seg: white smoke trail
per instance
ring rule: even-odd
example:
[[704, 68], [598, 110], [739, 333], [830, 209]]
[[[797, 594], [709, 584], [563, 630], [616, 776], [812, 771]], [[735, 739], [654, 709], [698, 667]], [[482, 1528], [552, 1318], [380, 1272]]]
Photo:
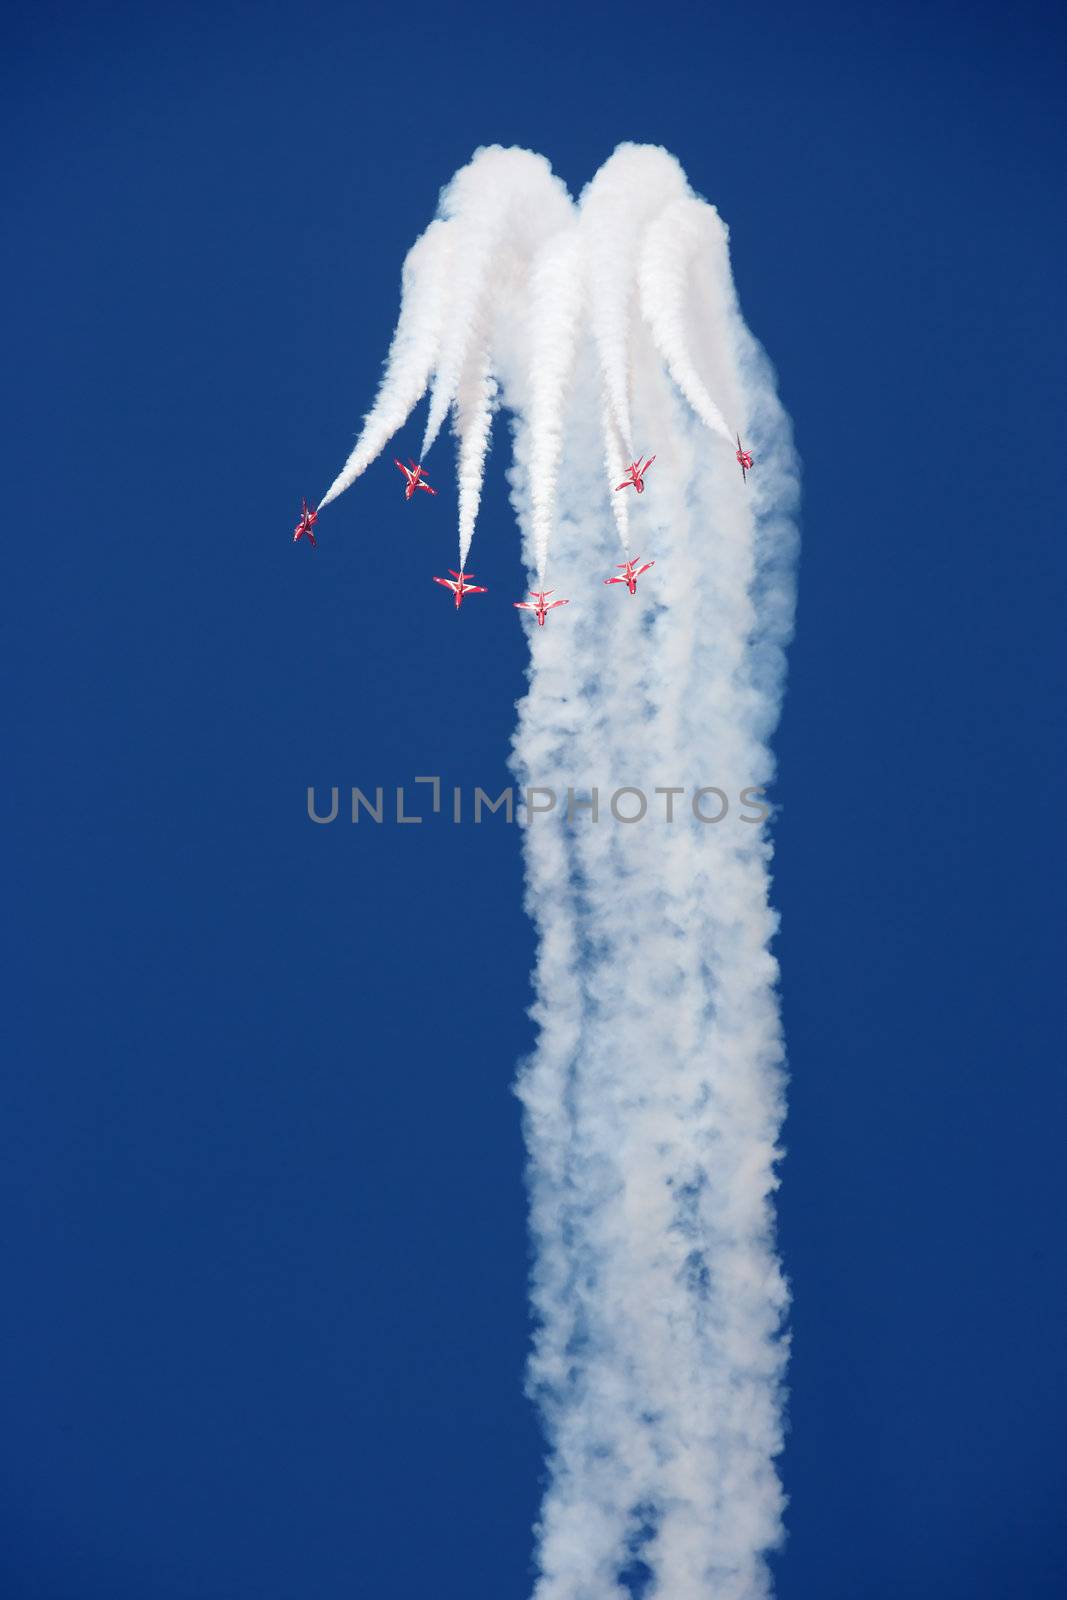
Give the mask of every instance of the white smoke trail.
[[459, 441], [458, 460], [459, 521], [459, 570], [464, 572], [480, 504], [486, 456], [497, 390], [489, 348], [483, 343], [475, 346], [458, 386], [454, 407], [455, 430]]
[[675, 160], [659, 148], [624, 144], [609, 159], [581, 194], [579, 223], [586, 269], [590, 282], [591, 325], [603, 384], [603, 454], [616, 530], [625, 554], [630, 555], [630, 492], [615, 490], [635, 456], [630, 401], [634, 317], [637, 295], [637, 265], [648, 222], [676, 197], [689, 192]]
[[525, 151], [492, 147], [482, 150], [449, 184], [440, 198], [443, 215], [455, 222], [459, 235], [450, 289], [449, 315], [435, 374], [420, 459], [425, 459], [454, 400], [473, 340], [477, 340], [479, 327], [489, 323], [493, 298], [499, 286], [493, 269], [499, 269], [501, 255], [541, 241], [545, 233], [569, 220], [571, 207], [566, 193], [545, 159]]
[[328, 505], [361, 475], [402, 425], [425, 392], [437, 355], [445, 316], [446, 296], [451, 265], [454, 227], [439, 218], [432, 222], [410, 251], [403, 266], [401, 311], [379, 392], [354, 447], [342, 469], [320, 501], [320, 509]]
[[629, 530], [630, 489], [618, 486], [624, 482], [630, 463], [624, 461], [622, 442], [615, 425], [611, 408], [606, 404], [602, 407], [601, 420], [601, 431], [604, 461], [615, 529], [627, 560], [630, 551]]
[[735, 442], [722, 414], [708, 392], [695, 367], [686, 320], [687, 303], [686, 296], [687, 280], [703, 246], [713, 246], [715, 228], [721, 225], [713, 208], [690, 197], [673, 202], [647, 231], [639, 265], [639, 284], [641, 309], [674, 380], [705, 425], [731, 443]]
[[[333, 495], [353, 479], [435, 373], [426, 441], [454, 406], [459, 444], [461, 564], [471, 545], [496, 394], [514, 417], [514, 463], [509, 474], [527, 562], [543, 588], [549, 557], [575, 603], [533, 634], [533, 654], [512, 757], [519, 783], [552, 789], [561, 809], [525, 829], [527, 904], [540, 933], [535, 984], [539, 1044], [518, 1080], [529, 1150], [536, 1332], [529, 1377], [550, 1437], [550, 1476], [538, 1532], [537, 1600], [625, 1600], [640, 1578], [660, 1600], [758, 1600], [769, 1592], [765, 1555], [781, 1538], [782, 1497], [773, 1462], [781, 1447], [785, 1290], [774, 1248], [772, 1203], [783, 1081], [765, 831], [738, 816], [740, 791], [769, 782], [793, 592], [795, 472], [789, 430], [768, 368], [737, 311], [724, 227], [664, 150], [630, 145], [619, 148], [574, 207], [542, 159], [520, 151], [482, 150], [443, 193], [443, 217], [423, 238], [449, 241], [408, 260], [403, 311], [379, 398]], [[599, 584], [614, 555], [612, 528], [628, 550], [629, 496], [614, 493], [634, 430], [657, 455], [657, 474], [632, 510], [643, 553], [658, 563], [636, 598]], [[730, 438], [720, 406], [750, 425], [759, 449], [749, 486], [708, 432]], [[698, 819], [690, 800], [708, 784], [725, 791], [730, 809], [719, 824]], [[630, 826], [607, 813], [612, 794], [647, 797], [644, 819]], [[597, 789], [604, 815], [566, 818], [568, 790], [587, 802]]]
[[[689, 317], [710, 322], [708, 379], [734, 411], [759, 420], [760, 494], [747, 494], [732, 459], [711, 449], [705, 432], [675, 400], [653, 348], [630, 334], [634, 415], [669, 467], [641, 498], [658, 565], [636, 602], [619, 590], [574, 607], [569, 626], [538, 634], [514, 749], [520, 782], [608, 797], [624, 784], [640, 788], [661, 811], [631, 828], [614, 821], [536, 819], [526, 831], [528, 905], [541, 933], [536, 984], [540, 1043], [520, 1082], [529, 1146], [538, 1328], [530, 1384], [544, 1409], [553, 1454], [540, 1531], [537, 1600], [624, 1595], [638, 1559], [657, 1597], [750, 1600], [769, 1592], [764, 1556], [779, 1540], [782, 1499], [772, 1461], [780, 1449], [785, 1291], [773, 1249], [772, 1189], [783, 1085], [764, 839], [735, 815], [740, 789], [766, 782], [773, 768], [764, 741], [778, 711], [781, 647], [791, 614], [792, 476], [788, 429], [767, 374], [737, 315], [721, 226], [707, 207], [706, 257], [688, 259], [695, 286], [679, 303]], [[598, 550], [607, 561], [609, 527], [593, 462], [604, 371], [599, 357], [578, 362], [565, 428], [554, 564], [577, 589]], [[687, 800], [703, 784], [717, 784], [734, 797], [734, 816], [717, 826], [695, 820]], [[687, 399], [709, 387], [685, 343], [669, 370]], [[535, 544], [521, 468], [532, 468], [536, 445], [519, 429], [515, 507]], [[667, 824], [655, 787], [683, 786], [675, 823]], [[626, 150], [615, 156], [620, 179], [636, 183], [650, 153], [628, 169]], [[666, 212], [648, 231], [672, 228]]]
[[[441, 193], [440, 214], [409, 253], [404, 266], [401, 312], [379, 393], [347, 462], [320, 502], [324, 508], [356, 480], [405, 421], [432, 381], [430, 405], [419, 460], [424, 460], [452, 406], [459, 445], [461, 571], [473, 537], [497, 386], [493, 372], [493, 329], [500, 321], [518, 321], [528, 305], [530, 263], [537, 249], [573, 220], [573, 203], [545, 159], [528, 151], [490, 146], [479, 151]], [[511, 341], [521, 340], [521, 330], [511, 328]]]
[[676, 163], [655, 147], [622, 145], [581, 193], [579, 223], [590, 286], [591, 324], [609, 412], [628, 460], [633, 457], [630, 393], [631, 328], [635, 295], [635, 267], [641, 235], [649, 217], [660, 211], [669, 198], [686, 188]]
[[555, 520], [559, 467], [563, 445], [564, 409], [575, 358], [579, 318], [585, 301], [578, 236], [573, 228], [556, 235], [541, 251], [531, 273], [529, 326], [536, 331], [536, 358], [529, 361], [529, 398], [527, 410], [530, 441], [529, 493], [534, 565], [538, 575], [538, 587], [544, 589], [550, 538]]

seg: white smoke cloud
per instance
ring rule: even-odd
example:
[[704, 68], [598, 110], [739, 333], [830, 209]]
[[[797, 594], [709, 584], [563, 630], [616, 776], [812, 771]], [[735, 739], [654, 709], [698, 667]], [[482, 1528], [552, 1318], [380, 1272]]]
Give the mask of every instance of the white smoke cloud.
[[[784, 1086], [765, 831], [739, 819], [736, 796], [774, 775], [767, 740], [777, 720], [793, 602], [795, 472], [790, 433], [767, 362], [742, 323], [730, 272], [726, 231], [714, 210], [692, 195], [677, 161], [657, 147], [621, 146], [574, 206], [541, 159], [521, 151], [483, 150], [445, 191], [438, 239], [406, 273], [404, 307], [380, 396], [339, 484], [433, 373], [428, 442], [452, 406], [459, 440], [461, 562], [473, 537], [492, 410], [498, 399], [514, 418], [512, 493], [528, 566], [575, 602], [533, 634], [528, 693], [520, 706], [512, 760], [519, 783], [601, 795], [602, 821], [537, 818], [524, 832], [528, 907], [539, 934], [534, 1011], [539, 1043], [517, 1082], [529, 1151], [535, 1338], [528, 1379], [550, 1439], [549, 1478], [537, 1534], [536, 1600], [623, 1600], [637, 1560], [662, 1600], [756, 1600], [770, 1592], [765, 1556], [781, 1539], [782, 1494], [773, 1463], [781, 1448], [786, 1290], [775, 1251], [772, 1201]], [[631, 538], [657, 564], [635, 597], [600, 583]], [[614, 491], [636, 442], [658, 459], [642, 498]], [[721, 824], [697, 821], [688, 799], [702, 785], [718, 785], [735, 803]], [[628, 827], [605, 814], [613, 791], [637, 787], [650, 799], [647, 818]], [[724, 413], [751, 429], [758, 462], [747, 486], [741, 482]], [[662, 786], [684, 789], [668, 824]]]

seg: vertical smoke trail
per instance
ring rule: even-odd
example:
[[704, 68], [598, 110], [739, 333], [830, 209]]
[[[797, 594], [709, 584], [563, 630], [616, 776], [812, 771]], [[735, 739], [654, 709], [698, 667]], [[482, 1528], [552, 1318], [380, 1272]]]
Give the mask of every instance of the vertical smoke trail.
[[455, 398], [477, 325], [488, 323], [489, 313], [485, 302], [492, 288], [488, 275], [489, 262], [499, 243], [500, 224], [490, 207], [488, 218], [479, 207], [472, 217], [460, 211], [455, 218], [459, 232], [459, 270], [453, 275], [448, 327], [442, 339], [440, 354], [434, 377], [428, 413], [418, 460], [425, 461]]
[[488, 344], [484, 341], [476, 344], [458, 386], [454, 406], [454, 426], [459, 441], [458, 462], [459, 516], [459, 570], [464, 572], [480, 504], [485, 463], [497, 391]]
[[625, 460], [621, 439], [615, 426], [610, 408], [606, 405], [602, 408], [601, 421], [604, 466], [615, 528], [625, 556], [629, 558], [630, 547], [629, 530], [630, 490], [618, 487], [629, 467], [629, 461]]
[[556, 235], [542, 250], [534, 262], [530, 285], [530, 327], [536, 331], [537, 357], [529, 362], [528, 428], [530, 441], [529, 494], [533, 549], [532, 563], [538, 574], [538, 587], [544, 589], [550, 539], [556, 515], [559, 466], [563, 448], [564, 408], [575, 360], [579, 318], [585, 304], [579, 240], [573, 227]]
[[[635, 600], [573, 608], [573, 626], [537, 636], [513, 759], [520, 781], [608, 804], [613, 791], [631, 785], [650, 800], [642, 823], [535, 818], [525, 834], [529, 907], [540, 931], [535, 1013], [542, 1036], [519, 1084], [529, 1145], [537, 1335], [529, 1378], [550, 1432], [551, 1477], [539, 1531], [538, 1600], [626, 1595], [638, 1571], [670, 1600], [752, 1600], [769, 1592], [764, 1554], [779, 1541], [782, 1497], [772, 1463], [781, 1446], [784, 1287], [774, 1251], [771, 1199], [783, 1095], [764, 831], [737, 816], [740, 789], [767, 782], [773, 768], [764, 742], [778, 712], [781, 649], [791, 613], [792, 475], [788, 428], [765, 369], [737, 314], [721, 225], [716, 220], [684, 309], [692, 320], [710, 319], [707, 377], [734, 412], [759, 417], [761, 493], [748, 495], [731, 461], [676, 399], [654, 348], [633, 337], [634, 416], [672, 466], [639, 507], [657, 557], [656, 581]], [[579, 360], [565, 432], [554, 565], [576, 589], [596, 550], [606, 562], [610, 530], [595, 470], [599, 362]], [[693, 791], [714, 783], [733, 805], [721, 824], [697, 820], [690, 806]], [[524, 522], [528, 498], [521, 472], [533, 458], [520, 426], [515, 507]], [[682, 787], [671, 824], [656, 787]]]

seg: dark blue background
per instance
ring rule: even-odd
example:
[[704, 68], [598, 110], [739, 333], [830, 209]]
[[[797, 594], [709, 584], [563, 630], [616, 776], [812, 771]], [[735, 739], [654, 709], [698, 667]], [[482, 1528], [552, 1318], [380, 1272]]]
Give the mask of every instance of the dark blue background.
[[313, 828], [304, 814], [305, 785], [395, 785], [419, 773], [501, 787], [527, 643], [507, 603], [523, 581], [505, 489], [502, 425], [472, 565], [493, 592], [456, 617], [428, 577], [454, 559], [450, 444], [432, 456], [441, 497], [406, 506], [387, 462], [323, 517], [317, 552], [288, 542], [300, 494], [318, 495], [340, 465], [374, 389], [395, 315], [402, 254], [432, 215], [438, 188], [481, 142], [519, 142], [543, 151], [575, 192], [623, 137], [665, 143], [730, 223], [742, 307], [777, 364], [806, 468], [801, 599], [783, 730], [775, 892], [793, 1081], [780, 1230], [795, 1293], [787, 1549], [777, 1562], [781, 1600], [1064, 1593], [1061, 934], [1063, 507], [1064, 38], [1057, 7], [894, 4], [881, 10], [814, 6], [381, 7], [38, 5], [7, 16], [4, 66], [6, 551], [10, 583], [8, 839], [14, 862], [2, 1132], [4, 1307], [0, 1590], [11, 1600], [187, 1600], [526, 1595], [542, 1445], [520, 1387], [527, 1332], [523, 1151], [510, 1078], [532, 1039], [518, 833], [502, 824]]

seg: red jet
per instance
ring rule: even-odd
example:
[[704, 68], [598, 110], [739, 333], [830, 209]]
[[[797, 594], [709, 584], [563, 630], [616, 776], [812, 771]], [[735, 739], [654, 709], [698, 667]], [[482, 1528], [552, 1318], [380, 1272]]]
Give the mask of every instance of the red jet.
[[539, 626], [544, 627], [548, 611], [555, 608], [570, 603], [567, 599], [556, 600], [546, 604], [546, 597], [554, 591], [530, 591], [535, 603], [527, 601], [512, 603], [518, 609], [528, 609], [534, 612]]
[[637, 590], [637, 578], [656, 564], [653, 560], [640, 567], [636, 566], [641, 557], [636, 557], [620, 565], [621, 576], [613, 576], [603, 581], [607, 585], [625, 583], [631, 595], [635, 595]]
[[489, 592], [487, 588], [473, 584], [467, 581], [473, 575], [448, 569], [452, 575], [450, 579], [434, 576], [433, 581], [447, 588], [454, 593], [455, 601], [455, 608], [459, 609], [466, 594]]
[[423, 470], [421, 464], [417, 465], [409, 459], [409, 464], [406, 468], [401, 461], [394, 458], [395, 464], [406, 477], [405, 499], [410, 501], [416, 489], [422, 490], [432, 495], [436, 495], [436, 491], [421, 477]]
[[752, 469], [754, 464], [752, 454], [742, 447], [739, 435], [737, 435], [737, 440], [738, 448], [736, 454], [736, 459], [741, 468], [744, 482], [747, 482], [747, 471]]
[[305, 499], [302, 499], [302, 514], [299, 522], [294, 529], [293, 542], [297, 542], [305, 535], [309, 540], [311, 545], [315, 547], [317, 543], [315, 536], [312, 530], [317, 521], [318, 513], [313, 506], [310, 510]]
[[639, 495], [644, 492], [644, 475], [656, 458], [654, 454], [642, 466], [639, 458], [637, 462], [633, 462], [627, 470], [627, 477], [623, 482], [616, 486], [616, 492], [629, 487], [634, 487]]

